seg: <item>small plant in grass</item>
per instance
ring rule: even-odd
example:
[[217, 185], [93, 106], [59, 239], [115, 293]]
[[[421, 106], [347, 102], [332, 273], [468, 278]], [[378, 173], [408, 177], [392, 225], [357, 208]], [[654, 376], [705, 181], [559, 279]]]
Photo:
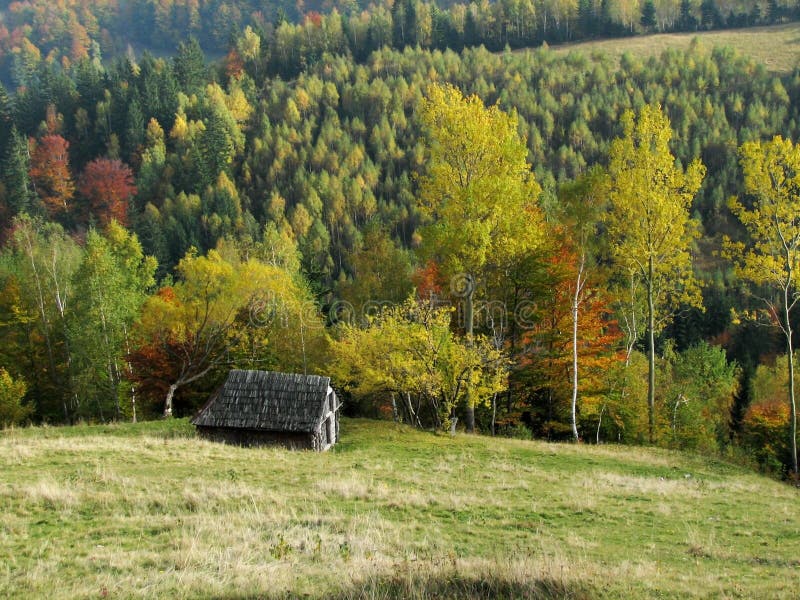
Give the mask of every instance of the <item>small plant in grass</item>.
[[273, 558], [277, 560], [281, 560], [287, 557], [291, 554], [293, 549], [291, 545], [286, 541], [282, 534], [279, 534], [277, 542], [271, 546], [270, 553]]
[[352, 549], [350, 545], [346, 540], [339, 545], [339, 553], [342, 559], [346, 561], [350, 559], [352, 554]]

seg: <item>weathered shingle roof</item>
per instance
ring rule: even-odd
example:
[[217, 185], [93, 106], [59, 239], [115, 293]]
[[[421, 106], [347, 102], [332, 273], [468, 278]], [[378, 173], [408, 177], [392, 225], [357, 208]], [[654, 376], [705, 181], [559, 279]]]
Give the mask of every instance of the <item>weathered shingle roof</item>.
[[232, 370], [225, 383], [192, 420], [196, 426], [215, 427], [228, 427], [272, 431], [311, 432], [315, 430], [326, 412], [325, 403], [330, 382], [328, 377], [247, 370]]

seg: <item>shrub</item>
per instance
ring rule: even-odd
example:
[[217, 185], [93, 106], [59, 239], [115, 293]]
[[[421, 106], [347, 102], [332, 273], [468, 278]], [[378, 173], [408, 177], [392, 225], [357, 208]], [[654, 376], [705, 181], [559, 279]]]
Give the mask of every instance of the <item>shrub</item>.
[[33, 408], [22, 403], [23, 398], [27, 392], [27, 387], [24, 381], [20, 379], [14, 380], [5, 369], [0, 368], [0, 426], [5, 427], [22, 423], [29, 418]]
[[507, 437], [515, 439], [530, 440], [533, 438], [532, 432], [524, 423], [516, 423], [505, 428], [500, 432]]
[[789, 447], [789, 408], [786, 401], [768, 401], [752, 405], [745, 414], [742, 427], [742, 441], [744, 446], [750, 449], [753, 456], [763, 470], [775, 473], [785, 473], [791, 463], [791, 453]]

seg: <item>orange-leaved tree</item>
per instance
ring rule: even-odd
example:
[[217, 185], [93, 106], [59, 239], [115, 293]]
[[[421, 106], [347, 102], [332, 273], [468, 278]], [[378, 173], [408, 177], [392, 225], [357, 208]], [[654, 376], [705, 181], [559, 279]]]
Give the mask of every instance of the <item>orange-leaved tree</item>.
[[50, 134], [43, 136], [38, 142], [31, 140], [30, 176], [35, 189], [42, 200], [50, 216], [60, 216], [68, 212], [71, 208], [71, 204], [75, 191], [75, 186], [70, 172], [68, 151], [69, 143], [61, 135]]
[[574, 442], [579, 440], [577, 422], [578, 402], [580, 386], [579, 365], [579, 345], [585, 343], [584, 332], [580, 327], [583, 311], [587, 302], [592, 298], [596, 303], [598, 290], [592, 284], [591, 279], [599, 279], [600, 228], [606, 212], [608, 183], [602, 169], [598, 167], [591, 170], [585, 175], [574, 182], [563, 186], [559, 189], [560, 209], [560, 220], [564, 228], [564, 242], [572, 247], [575, 259], [568, 262], [572, 336], [571, 343], [572, 362], [571, 367], [572, 390], [571, 395], [571, 424]]
[[[546, 435], [559, 437], [568, 430], [573, 434], [581, 424], [594, 426], [603, 416], [607, 388], [607, 373], [615, 363], [621, 360], [618, 350], [621, 334], [613, 318], [610, 299], [598, 283], [589, 276], [581, 291], [581, 307], [575, 323], [574, 303], [576, 275], [579, 271], [580, 255], [564, 239], [547, 260], [552, 287], [550, 293], [539, 300], [537, 321], [522, 336], [524, 350], [521, 356], [519, 380], [526, 382], [534, 391], [534, 418]], [[570, 400], [574, 386], [573, 370], [576, 359], [582, 366], [582, 403], [573, 428]], [[574, 335], [575, 324], [581, 334], [576, 344]]]

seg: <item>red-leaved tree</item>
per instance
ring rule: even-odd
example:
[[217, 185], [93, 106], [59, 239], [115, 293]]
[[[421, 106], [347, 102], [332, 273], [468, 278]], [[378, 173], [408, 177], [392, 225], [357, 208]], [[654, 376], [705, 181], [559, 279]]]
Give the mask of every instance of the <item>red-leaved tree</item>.
[[103, 227], [113, 219], [124, 225], [127, 225], [128, 207], [130, 200], [136, 193], [132, 171], [129, 166], [117, 159], [97, 158], [86, 165], [80, 181], [79, 190], [81, 196], [86, 200], [89, 212]]

